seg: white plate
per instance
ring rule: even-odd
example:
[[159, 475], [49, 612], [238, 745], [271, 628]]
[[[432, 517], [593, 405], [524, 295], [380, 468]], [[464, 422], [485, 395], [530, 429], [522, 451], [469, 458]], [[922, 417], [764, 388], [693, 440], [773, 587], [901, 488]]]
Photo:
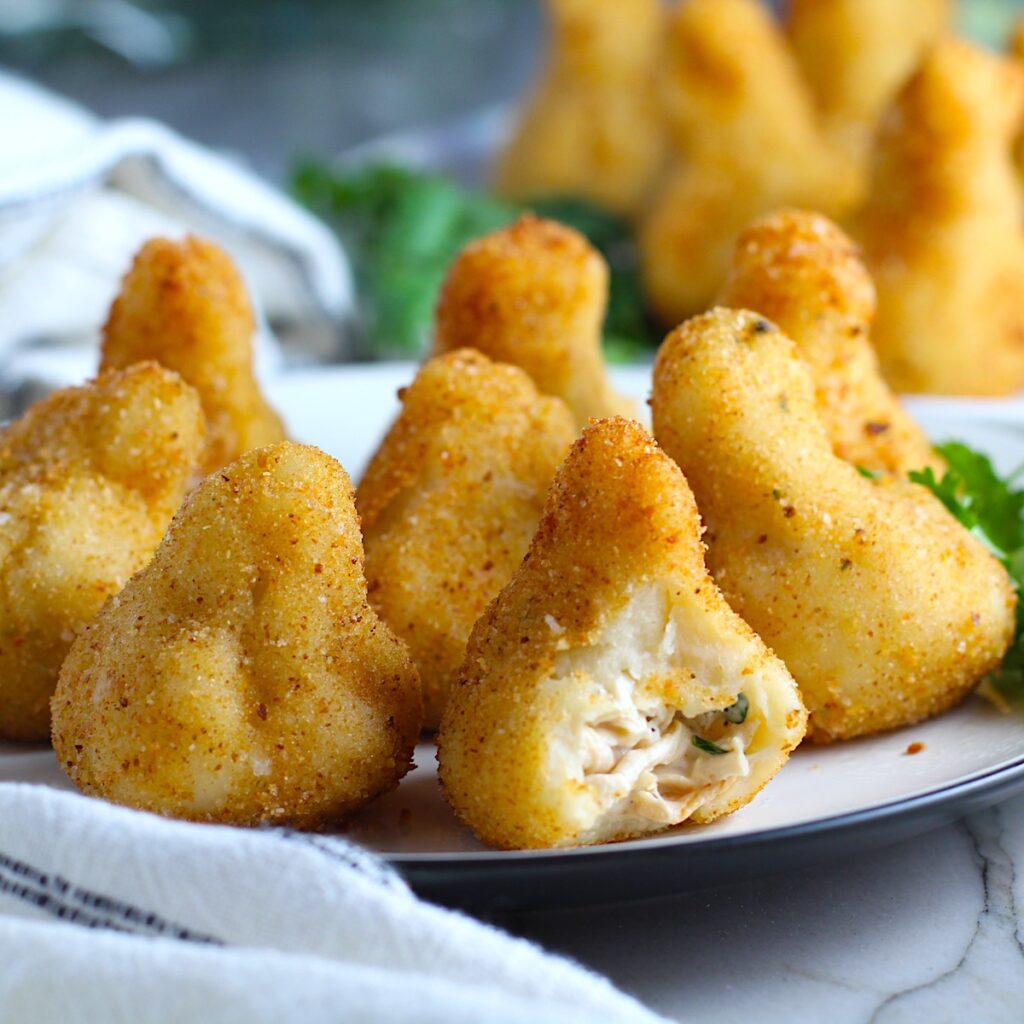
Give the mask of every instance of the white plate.
[[[720, 880], [725, 876], [776, 868], [902, 838], [1024, 787], [1024, 720], [1000, 714], [974, 697], [943, 717], [891, 734], [825, 747], [800, 748], [777, 778], [748, 807], [709, 826], [683, 826], [651, 838], [577, 851], [489, 852], [455, 821], [438, 788], [432, 745], [421, 743], [416, 752], [417, 767], [396, 790], [360, 814], [349, 826], [348, 833], [395, 862], [423, 893], [450, 902], [520, 905], [599, 901], [678, 890]], [[276, 379], [267, 388], [296, 439], [314, 443], [339, 458], [356, 481], [399, 407], [395, 393], [415, 372], [410, 364], [379, 364], [293, 373]], [[957, 438], [988, 452], [1004, 472], [1024, 461], [1024, 425], [997, 412], [1000, 407], [931, 399], [914, 401], [915, 411], [935, 440]], [[0, 745], [0, 778], [70, 787], [48, 749], [28, 749]], [[618, 387], [642, 400], [647, 396], [649, 369], [640, 367], [616, 371]], [[919, 754], [906, 753], [911, 742], [924, 745]]]

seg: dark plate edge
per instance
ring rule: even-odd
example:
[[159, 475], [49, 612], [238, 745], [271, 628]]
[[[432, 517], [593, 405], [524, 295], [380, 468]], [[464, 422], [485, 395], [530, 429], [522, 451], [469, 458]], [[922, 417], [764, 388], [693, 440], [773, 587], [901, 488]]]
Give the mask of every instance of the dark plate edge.
[[755, 841], [778, 841], [793, 837], [856, 826], [867, 821], [875, 821], [972, 794], [976, 791], [1021, 777], [1024, 787], [1024, 755], [1008, 763], [982, 771], [963, 780], [858, 810], [790, 825], [684, 843], [673, 843], [669, 836], [576, 848], [507, 851], [499, 850], [418, 853], [414, 854], [388, 853], [380, 854], [398, 868], [429, 864], [472, 863], [477, 866], [498, 862], [532, 863], [539, 861], [557, 861], [561, 863], [582, 859], [593, 859], [610, 855], [649, 852], [663, 848], [712, 850], [749, 844]]
[[450, 906], [492, 914], [528, 910], [603, 905], [665, 897], [742, 878], [746, 879], [817, 864], [828, 858], [840, 859], [905, 840], [942, 826], [1024, 790], [1024, 759], [967, 780], [871, 808], [800, 824], [684, 844], [653, 840], [642, 846], [614, 844], [577, 850], [462, 853], [414, 856], [384, 855], [421, 897]]

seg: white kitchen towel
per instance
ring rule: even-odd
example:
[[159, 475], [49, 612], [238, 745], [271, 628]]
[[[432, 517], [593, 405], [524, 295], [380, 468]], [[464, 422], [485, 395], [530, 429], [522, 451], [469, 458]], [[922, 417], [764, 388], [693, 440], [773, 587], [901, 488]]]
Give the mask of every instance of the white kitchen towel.
[[0, 149], [0, 364], [11, 351], [93, 340], [134, 252], [148, 237], [196, 232], [222, 244], [238, 262], [269, 321], [284, 325], [305, 347], [326, 355], [331, 345], [342, 346], [341, 328], [352, 309], [352, 280], [344, 254], [330, 231], [293, 201], [230, 160], [197, 146], [156, 122], [137, 118], [105, 122], [76, 105], [0, 70], [0, 120], [4, 141]]
[[5, 1024], [181, 1022], [345, 1022], [351, 1024], [652, 1024], [662, 1020], [594, 974], [470, 918], [420, 901], [382, 860], [341, 838], [271, 829], [251, 830], [176, 822], [42, 786], [0, 783], [0, 1020]]

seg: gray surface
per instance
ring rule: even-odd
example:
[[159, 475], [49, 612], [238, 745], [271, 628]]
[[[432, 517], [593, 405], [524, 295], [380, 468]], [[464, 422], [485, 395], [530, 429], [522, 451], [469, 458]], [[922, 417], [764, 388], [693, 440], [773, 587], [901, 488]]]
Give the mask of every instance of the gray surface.
[[[139, 69], [97, 50], [77, 48], [70, 54], [40, 56], [23, 42], [0, 38], [0, 61], [106, 116], [143, 115], [158, 118], [205, 144], [240, 155], [265, 176], [281, 181], [296, 155], [333, 154], [357, 142], [388, 131], [456, 117], [517, 95], [529, 80], [537, 60], [542, 29], [538, 5], [531, 0], [422, 0], [408, 4], [365, 2], [338, 5], [319, 33], [307, 14], [297, 38], [276, 43], [264, 38], [256, 51], [210, 52], [168, 69]], [[348, 20], [336, 12], [353, 11]]]
[[500, 923], [608, 975], [621, 987], [673, 1019], [692, 1022], [744, 1021], [845, 1024], [928, 1021], [932, 1024], [967, 1020], [997, 1024], [1021, 1021], [1019, 995], [1024, 985], [1024, 950], [1020, 937], [1020, 864], [1024, 834], [1024, 797], [881, 852], [757, 880], [736, 879], [736, 885], [624, 907], [526, 914]]

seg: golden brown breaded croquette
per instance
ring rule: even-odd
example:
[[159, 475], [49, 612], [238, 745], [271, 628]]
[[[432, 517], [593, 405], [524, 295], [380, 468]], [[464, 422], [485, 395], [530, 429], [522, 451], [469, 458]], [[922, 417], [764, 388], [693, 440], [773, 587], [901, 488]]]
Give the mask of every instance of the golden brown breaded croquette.
[[580, 233], [563, 225], [527, 214], [511, 225], [468, 244], [453, 263], [443, 284], [438, 304], [434, 351], [436, 355], [464, 347], [475, 347], [491, 359], [524, 368], [542, 392], [562, 398], [570, 406], [581, 428], [593, 417], [633, 413], [632, 403], [616, 394], [608, 381], [601, 346], [601, 329], [608, 298], [608, 268], [601, 256]]
[[1024, 60], [1024, 15], [1020, 15], [1013, 24], [1008, 41], [1008, 51], [1011, 56], [1019, 60]]
[[745, 805], [776, 774], [804, 733], [806, 714], [790, 672], [726, 603], [705, 568], [699, 514], [683, 475], [638, 423], [618, 418], [595, 422], [585, 430], [555, 478], [538, 531], [521, 566], [473, 630], [460, 680], [450, 696], [439, 736], [439, 769], [446, 796], [460, 817], [487, 843], [504, 848], [570, 846], [627, 838], [658, 831], [688, 819], [705, 823]]
[[737, 235], [752, 218], [781, 206], [795, 205], [838, 216], [855, 200], [856, 182], [852, 170], [828, 146], [809, 94], [780, 29], [760, 0], [682, 0], [670, 15], [663, 92], [676, 151], [675, 164], [662, 183], [641, 224], [639, 242], [645, 289], [655, 312], [669, 325], [708, 306], [722, 285]]
[[1020, 191], [1010, 151], [1024, 108], [1024, 68], [959, 41], [946, 39], [933, 48], [884, 117], [875, 151], [871, 192], [853, 227], [878, 290], [878, 311], [872, 337], [889, 384], [902, 391], [984, 395], [1009, 393], [1024, 387], [1024, 235], [1021, 224]]
[[[1024, 15], [1020, 15], [1015, 22], [1008, 41], [1009, 56], [1017, 61], [1020, 66], [1024, 66]], [[1024, 124], [1019, 124], [1017, 131], [1014, 146], [1014, 158], [1020, 180], [1024, 185]]]
[[872, 138], [883, 111], [916, 68], [926, 51], [950, 25], [951, 0], [787, 0], [787, 31], [797, 60], [814, 96], [829, 139], [838, 152], [844, 153], [857, 170], [864, 189]]
[[436, 729], [449, 691], [460, 668], [471, 628], [522, 560], [536, 528], [550, 482], [576, 435], [574, 418], [561, 399], [540, 395], [528, 375], [515, 367], [492, 362], [474, 350], [463, 349], [432, 359], [423, 366], [412, 384], [401, 392], [403, 409], [370, 464], [355, 496], [363, 528], [370, 602], [408, 646], [423, 684], [426, 727]]
[[689, 321], [669, 335], [658, 354], [654, 370], [653, 415], [657, 438], [688, 476], [707, 525], [708, 563], [727, 600], [789, 666], [811, 715], [809, 736], [820, 743], [895, 728], [942, 712], [964, 697], [979, 679], [998, 666], [1014, 632], [1015, 595], [1003, 566], [922, 486], [905, 481], [864, 479], [851, 464], [835, 456], [817, 411], [812, 379], [794, 344], [767, 321], [753, 312], [717, 309]]
[[175, 817], [247, 825], [270, 822], [311, 828], [333, 822], [396, 784], [409, 768], [422, 713], [418, 677], [404, 646], [367, 604], [361, 539], [351, 484], [339, 463], [315, 448], [285, 442], [250, 452], [204, 480], [183, 505], [149, 565], [133, 577], [76, 641], [63, 666], [53, 702], [53, 738], [59, 764], [83, 791], [125, 805]]
[[282, 422], [263, 397], [253, 373], [254, 316], [243, 281], [229, 256], [214, 244], [193, 236], [180, 241], [158, 238], [151, 240], [139, 251], [112, 306], [103, 333], [101, 369], [118, 368], [149, 358], [175, 371], [199, 392], [208, 426], [207, 445], [202, 471], [212, 472], [251, 449], [283, 440], [285, 434]]
[[121, 371], [108, 371], [86, 385], [59, 391], [32, 406], [24, 416], [0, 431], [0, 737], [25, 741], [46, 740], [50, 732], [49, 700], [56, 685], [60, 666], [75, 637], [101, 608], [150, 557], [182, 498], [203, 450], [204, 427], [198, 395], [175, 374], [149, 362]]
[[854, 243], [838, 226], [820, 214], [786, 209], [762, 217], [750, 224], [738, 238], [730, 272], [719, 298], [720, 306], [756, 311], [772, 321], [795, 342], [814, 379], [818, 410], [836, 455], [858, 466], [902, 476], [930, 465], [938, 469], [943, 465], [921, 428], [913, 420], [881, 377], [877, 358], [869, 339], [876, 303], [874, 286]]
[[640, 207], [665, 153], [665, 127], [655, 78], [664, 21], [661, 0], [547, 0], [546, 5], [553, 35], [548, 62], [496, 167], [496, 182], [499, 192], [527, 200], [544, 196], [585, 196], [612, 210], [631, 215]]

